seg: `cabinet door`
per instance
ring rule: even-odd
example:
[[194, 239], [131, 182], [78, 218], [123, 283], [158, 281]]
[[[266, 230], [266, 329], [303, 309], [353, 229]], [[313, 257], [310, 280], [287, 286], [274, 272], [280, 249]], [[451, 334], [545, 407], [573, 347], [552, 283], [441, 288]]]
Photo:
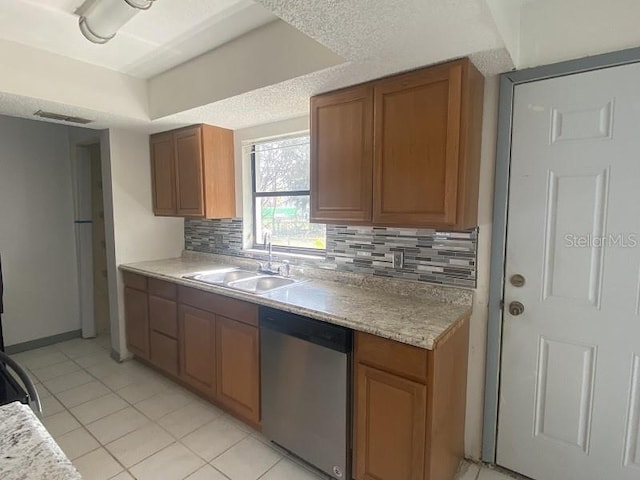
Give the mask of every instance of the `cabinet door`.
[[150, 333], [150, 355], [149, 361], [161, 369], [173, 375], [178, 375], [178, 349], [177, 340], [169, 337], [161, 333], [152, 330]]
[[176, 188], [175, 165], [173, 133], [166, 133], [152, 136], [150, 142], [153, 206], [154, 215], [176, 215]]
[[177, 215], [182, 216], [191, 216], [200, 217], [204, 216], [203, 173], [201, 131], [200, 126], [188, 129], [180, 130], [174, 134], [177, 184]]
[[149, 321], [148, 296], [146, 292], [140, 291], [129, 287], [125, 287], [124, 292], [125, 315], [127, 344], [128, 349], [137, 356], [148, 359], [149, 353]]
[[462, 65], [458, 63], [436, 67], [383, 80], [375, 84], [374, 114], [375, 134], [373, 223], [380, 225], [423, 226], [452, 226], [456, 225], [458, 184], [462, 81]]
[[369, 86], [360, 86], [346, 90], [311, 98], [311, 222], [371, 223], [372, 196], [373, 128], [373, 89]]
[[356, 480], [424, 480], [426, 430], [426, 386], [361, 364], [356, 364], [355, 416], [355, 442]]
[[251, 326], [224, 317], [216, 316], [217, 388], [217, 399], [231, 410], [250, 422], [257, 424], [260, 420], [260, 402], [259, 393], [260, 385], [259, 362], [259, 332], [257, 327]]
[[181, 378], [202, 392], [212, 397], [215, 395], [216, 385], [215, 379], [216, 375], [215, 362], [215, 316], [208, 312], [180, 304], [179, 309], [180, 368], [179, 370]]

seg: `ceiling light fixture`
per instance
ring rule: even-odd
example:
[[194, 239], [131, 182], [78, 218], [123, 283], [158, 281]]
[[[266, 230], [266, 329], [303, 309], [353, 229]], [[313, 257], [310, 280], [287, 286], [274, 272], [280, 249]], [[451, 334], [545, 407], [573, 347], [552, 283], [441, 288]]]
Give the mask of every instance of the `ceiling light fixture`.
[[106, 43], [114, 37], [119, 29], [123, 26], [140, 11], [149, 9], [153, 4], [155, 0], [86, 0], [75, 12], [79, 17], [79, 24], [80, 30], [85, 37], [93, 43], [102, 44]]

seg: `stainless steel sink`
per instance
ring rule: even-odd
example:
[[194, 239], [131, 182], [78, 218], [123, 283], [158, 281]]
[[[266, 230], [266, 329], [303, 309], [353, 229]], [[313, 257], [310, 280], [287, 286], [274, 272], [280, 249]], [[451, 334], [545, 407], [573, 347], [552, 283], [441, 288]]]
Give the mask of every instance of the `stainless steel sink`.
[[290, 278], [274, 276], [258, 276], [256, 277], [236, 281], [229, 285], [230, 287], [247, 292], [259, 294], [260, 293], [265, 293], [300, 282]]
[[256, 272], [237, 268], [227, 268], [190, 275], [185, 275], [184, 278], [194, 280], [212, 285], [220, 286], [256, 294], [263, 294], [278, 289], [287, 287], [301, 282], [302, 281], [286, 277], [261, 274]]

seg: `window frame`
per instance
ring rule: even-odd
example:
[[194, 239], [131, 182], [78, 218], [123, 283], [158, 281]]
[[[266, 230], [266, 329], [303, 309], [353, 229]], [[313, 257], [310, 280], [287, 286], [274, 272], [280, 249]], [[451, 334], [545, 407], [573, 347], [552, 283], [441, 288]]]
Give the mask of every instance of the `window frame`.
[[[251, 174], [252, 202], [252, 227], [253, 249], [265, 249], [264, 242], [259, 242], [257, 236], [257, 200], [261, 198], [307, 196], [310, 198], [310, 188], [306, 190], [283, 191], [269, 192], [257, 192], [257, 185], [256, 158], [256, 145], [260, 143], [268, 143], [268, 141], [274, 141], [282, 139], [304, 137], [309, 135], [308, 131], [307, 133], [298, 135], [289, 135], [273, 138], [265, 142], [255, 141], [251, 142], [250, 158]], [[326, 247], [323, 249], [318, 248], [290, 247], [272, 244], [272, 250], [276, 252], [316, 256], [320, 254], [324, 255], [326, 252]]]

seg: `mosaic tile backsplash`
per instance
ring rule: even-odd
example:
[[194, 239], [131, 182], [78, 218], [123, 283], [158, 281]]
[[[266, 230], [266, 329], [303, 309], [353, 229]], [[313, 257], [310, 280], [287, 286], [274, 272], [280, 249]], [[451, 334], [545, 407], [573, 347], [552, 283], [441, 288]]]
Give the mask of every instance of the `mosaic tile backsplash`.
[[[417, 229], [382, 227], [370, 227], [327, 225], [327, 238], [326, 263], [339, 270], [396, 278], [467, 287], [476, 287], [476, 280], [477, 229], [460, 232], [437, 231], [432, 229]], [[242, 252], [243, 224], [242, 219], [207, 220], [195, 219], [185, 219], [185, 249], [191, 251], [239, 256], [247, 256]], [[404, 251], [404, 266], [400, 269], [393, 268], [393, 252]]]

